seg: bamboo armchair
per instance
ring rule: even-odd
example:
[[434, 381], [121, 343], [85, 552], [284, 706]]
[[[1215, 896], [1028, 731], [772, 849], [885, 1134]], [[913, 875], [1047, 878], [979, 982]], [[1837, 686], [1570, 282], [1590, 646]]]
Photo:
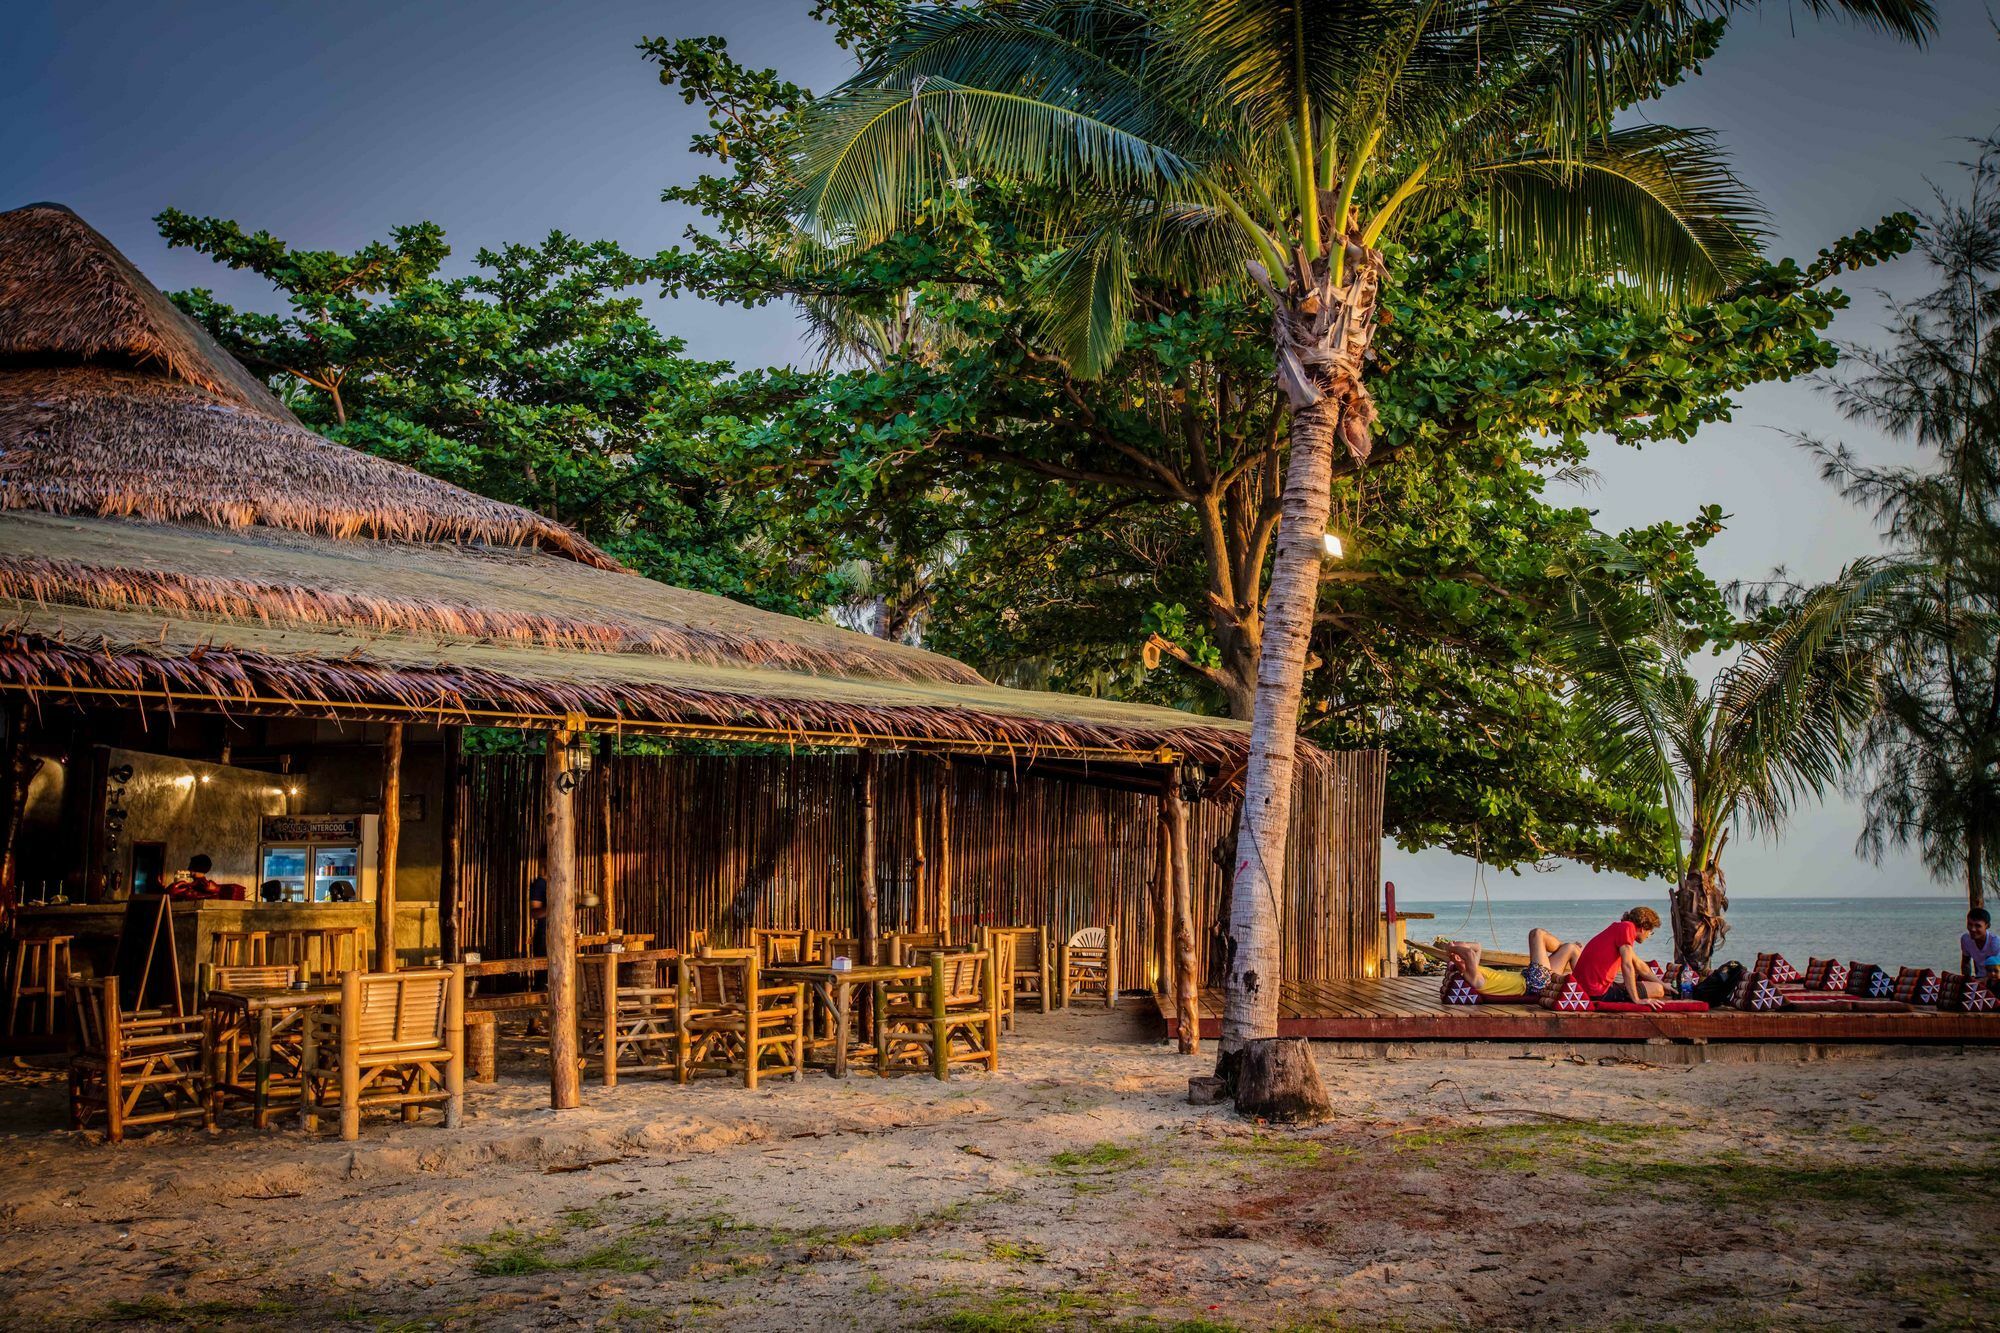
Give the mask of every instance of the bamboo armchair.
[[921, 1068], [927, 1064], [936, 1079], [948, 1079], [952, 1064], [977, 1063], [994, 1072], [998, 1067], [1000, 1011], [993, 955], [983, 950], [954, 952], [938, 948], [927, 951], [928, 976], [921, 980], [888, 986], [879, 1025], [883, 1037], [877, 1053], [877, 1071], [885, 1074], [896, 1068]]
[[846, 957], [858, 963], [860, 952], [860, 941], [854, 937], [830, 931], [826, 932], [816, 932], [812, 941], [810, 961], [829, 966], [835, 957]]
[[669, 949], [639, 952], [589, 954], [578, 957], [583, 1035], [586, 1053], [594, 1049], [602, 1065], [604, 1086], [615, 1087], [620, 1073], [678, 1072], [680, 1035], [677, 1019], [680, 981], [673, 971], [679, 954]]
[[464, 1060], [464, 965], [383, 973], [346, 972], [341, 977], [341, 998], [337, 1009], [314, 1009], [304, 1024], [301, 1065], [304, 1094], [300, 1116], [306, 1131], [315, 1131], [321, 1110], [331, 1101], [338, 1101], [341, 1139], [357, 1139], [364, 1107], [397, 1107], [405, 1122], [414, 1122], [424, 1105], [442, 1105], [446, 1129], [458, 1129], [462, 1117]]
[[756, 950], [760, 968], [800, 964], [809, 960], [809, 949], [813, 932], [806, 930], [752, 929], [750, 946]]
[[72, 1127], [85, 1130], [101, 1113], [108, 1142], [121, 1142], [127, 1127], [198, 1119], [212, 1128], [214, 1121], [206, 1084], [206, 1017], [122, 1012], [116, 976], [90, 980], [72, 975], [66, 983], [75, 1025], [76, 1048], [69, 1068], [69, 1096]]
[[682, 963], [676, 1014], [679, 1040], [677, 1077], [684, 1085], [697, 1070], [741, 1074], [745, 1087], [754, 1089], [763, 1075], [790, 1073], [796, 1081], [803, 1079], [806, 1008], [802, 984], [763, 986], [755, 950], [709, 950]]
[[1011, 973], [1004, 966], [1001, 971], [1003, 998], [1010, 1019], [1018, 1001], [1029, 1001], [1038, 1012], [1049, 1012], [1054, 998], [1051, 953], [1048, 947], [1046, 929], [1039, 927], [986, 927], [992, 939], [1008, 938], [1012, 940], [1013, 953]]
[[1116, 1007], [1118, 992], [1117, 961], [1113, 929], [1105, 926], [1091, 926], [1076, 931], [1063, 945], [1060, 959], [1061, 1003], [1066, 1009], [1074, 996], [1081, 994], [1102, 994], [1107, 1007]]

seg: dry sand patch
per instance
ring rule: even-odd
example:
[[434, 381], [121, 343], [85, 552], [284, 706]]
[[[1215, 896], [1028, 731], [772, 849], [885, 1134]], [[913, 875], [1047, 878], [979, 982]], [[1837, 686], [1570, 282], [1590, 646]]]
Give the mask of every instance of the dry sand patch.
[[1980, 1325], [1993, 1299], [1990, 1155], [2000, 1120], [1972, 1091], [1992, 1080], [2000, 1054], [1684, 1067], [1499, 1059], [1323, 1060], [1339, 1119], [1307, 1133], [1264, 1129], [1183, 1099], [1191, 1067], [1128, 1015], [1023, 1015], [999, 1076], [787, 1081], [760, 1089], [629, 1081], [558, 1117], [527, 1064], [476, 1096], [463, 1134], [371, 1121], [358, 1145], [233, 1126], [217, 1136], [180, 1128], [108, 1147], [61, 1129], [61, 1078], [17, 1068], [0, 1085], [7, 1164], [0, 1168], [0, 1281], [8, 1324], [161, 1327], [619, 1327], [1055, 1329], [1430, 1327], [1943, 1327]]

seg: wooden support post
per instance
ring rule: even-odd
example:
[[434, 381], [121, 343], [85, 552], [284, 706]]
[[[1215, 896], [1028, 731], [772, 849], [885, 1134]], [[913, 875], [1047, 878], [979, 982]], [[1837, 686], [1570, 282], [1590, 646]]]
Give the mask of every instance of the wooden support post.
[[600, 762], [599, 780], [601, 837], [600, 856], [600, 897], [604, 934], [615, 937], [621, 933], [618, 924], [612, 828], [612, 776], [608, 753]]
[[1154, 882], [1154, 927], [1152, 941], [1149, 984], [1156, 994], [1171, 998], [1175, 992], [1173, 924], [1174, 916], [1174, 866], [1172, 825], [1165, 807], [1165, 799], [1163, 795], [1157, 803]]
[[550, 732], [544, 767], [546, 918], [547, 977], [551, 1078], [551, 1106], [556, 1109], [571, 1109], [581, 1104], [576, 964], [577, 946], [577, 877], [574, 804], [568, 785], [567, 745], [571, 732], [567, 727]]
[[395, 972], [397, 965], [395, 933], [397, 898], [396, 876], [400, 834], [401, 770], [404, 724], [398, 722], [387, 724], [387, 735], [383, 744], [376, 900], [376, 970], [384, 972]]
[[944, 944], [952, 944], [951, 876], [952, 872], [951, 843], [951, 815], [954, 791], [954, 771], [950, 758], [940, 760], [939, 799], [935, 838], [936, 852], [933, 875], [934, 880], [935, 906], [933, 911], [934, 929]]
[[1199, 1053], [1199, 982], [1192, 911], [1192, 882], [1187, 812], [1175, 777], [1163, 799], [1170, 830], [1177, 975], [1174, 994], [1178, 1024], [1178, 1048], [1183, 1055]]
[[452, 964], [447, 999], [445, 1031], [446, 1045], [449, 1056], [446, 1067], [445, 1088], [447, 1095], [445, 1110], [445, 1127], [454, 1131], [462, 1125], [466, 1057], [465, 1049], [464, 972], [462, 964]]
[[463, 852], [460, 806], [462, 732], [459, 727], [444, 727], [443, 734], [442, 846], [440, 874], [439, 932], [442, 962], [449, 965], [462, 961], [459, 934], [460, 895], [459, 864]]
[[340, 1020], [336, 1051], [340, 1097], [339, 1112], [340, 1138], [345, 1141], [358, 1140], [361, 1117], [360, 1033], [361, 1013], [361, 976], [359, 972], [349, 972], [342, 975], [339, 1006]]
[[876, 754], [864, 749], [860, 756], [860, 805], [861, 817], [858, 888], [860, 945], [864, 963], [877, 964], [880, 926], [876, 841], [876, 811], [878, 768]]
[[919, 933], [935, 931], [937, 927], [934, 923], [934, 904], [930, 889], [924, 833], [924, 794], [922, 778], [923, 766], [920, 761], [911, 764], [913, 870], [912, 883], [912, 929]]

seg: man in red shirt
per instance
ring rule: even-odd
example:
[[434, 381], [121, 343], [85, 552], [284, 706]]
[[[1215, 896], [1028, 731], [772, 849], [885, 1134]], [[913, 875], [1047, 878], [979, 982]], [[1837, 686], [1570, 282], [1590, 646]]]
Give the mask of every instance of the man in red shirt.
[[1578, 956], [1572, 974], [1580, 986], [1593, 1000], [1611, 1003], [1640, 1003], [1657, 1008], [1667, 997], [1666, 989], [1637, 958], [1636, 945], [1645, 941], [1661, 923], [1655, 911], [1643, 906], [1634, 908], [1586, 943]]

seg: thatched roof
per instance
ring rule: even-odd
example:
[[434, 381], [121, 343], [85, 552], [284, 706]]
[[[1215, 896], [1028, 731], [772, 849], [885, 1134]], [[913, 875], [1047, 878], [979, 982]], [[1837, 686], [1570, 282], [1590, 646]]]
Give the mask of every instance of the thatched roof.
[[[811, 743], [874, 741], [1139, 756], [1162, 748], [1218, 762], [1243, 753], [1246, 728], [1173, 710], [997, 687], [950, 658], [635, 577], [563, 526], [310, 434], [80, 219], [51, 205], [0, 214], [0, 686], [67, 703], [102, 701], [340, 717], [409, 717], [527, 725], [583, 714], [591, 725], [797, 739]], [[20, 254], [22, 245], [68, 247], [66, 255]], [[41, 286], [65, 281], [79, 288], [66, 298]]]
[[569, 529], [528, 510], [486, 499], [404, 466], [326, 440], [306, 430], [255, 377], [174, 306], [101, 235], [60, 205], [38, 204], [0, 214], [0, 506], [233, 527], [261, 526], [330, 535], [534, 546], [607, 570], [618, 563]]

